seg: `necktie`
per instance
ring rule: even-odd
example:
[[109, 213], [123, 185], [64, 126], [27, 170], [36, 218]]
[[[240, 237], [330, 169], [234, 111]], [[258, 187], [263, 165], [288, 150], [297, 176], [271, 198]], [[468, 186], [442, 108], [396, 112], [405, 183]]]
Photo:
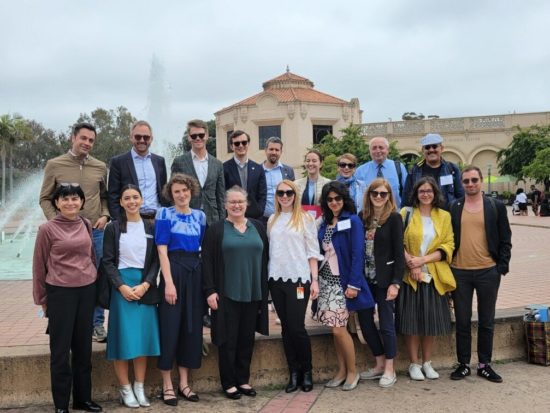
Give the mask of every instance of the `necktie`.
[[382, 164], [378, 164], [377, 169], [378, 169], [377, 172], [377, 178], [383, 178], [384, 176], [382, 170], [383, 166]]

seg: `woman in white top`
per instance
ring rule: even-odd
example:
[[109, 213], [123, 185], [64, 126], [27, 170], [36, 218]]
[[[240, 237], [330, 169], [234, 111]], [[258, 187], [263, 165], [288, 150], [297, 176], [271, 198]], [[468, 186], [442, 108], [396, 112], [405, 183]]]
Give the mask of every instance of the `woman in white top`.
[[319, 249], [316, 224], [312, 216], [301, 210], [300, 203], [297, 199], [298, 188], [291, 180], [283, 180], [277, 186], [276, 193], [275, 212], [268, 221], [269, 251], [269, 263], [268, 274], [271, 296], [281, 323], [284, 348], [290, 373], [290, 379], [285, 391], [289, 393], [297, 390], [299, 385], [304, 392], [311, 391], [313, 386], [312, 378], [311, 349], [310, 339], [305, 328], [304, 319], [309, 298], [315, 299], [318, 294], [318, 260], [322, 259]]
[[518, 204], [520, 212], [520, 215], [526, 216], [528, 215], [527, 204], [527, 197], [523, 189], [524, 188], [518, 188], [516, 192], [516, 196], [515, 200]]
[[319, 151], [312, 149], [306, 153], [304, 161], [304, 167], [307, 173], [306, 177], [298, 179], [295, 182], [297, 189], [297, 198], [302, 205], [320, 205], [321, 194], [323, 186], [331, 180], [319, 174], [323, 164], [323, 156]]

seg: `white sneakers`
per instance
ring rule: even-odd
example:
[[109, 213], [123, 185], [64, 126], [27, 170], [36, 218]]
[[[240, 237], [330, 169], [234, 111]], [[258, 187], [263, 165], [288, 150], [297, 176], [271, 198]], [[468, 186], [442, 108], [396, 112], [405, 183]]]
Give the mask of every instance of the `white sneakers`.
[[431, 361], [425, 361], [422, 366], [415, 363], [411, 363], [408, 370], [410, 378], [413, 380], [421, 381], [427, 378], [431, 380], [438, 379], [440, 375], [435, 371], [431, 365]]
[[423, 381], [425, 378], [420, 365], [415, 363], [411, 363], [408, 369], [409, 375], [412, 380]]
[[427, 361], [423, 363], [422, 368], [423, 371], [425, 375], [425, 377], [431, 380], [438, 379], [439, 377], [439, 373], [438, 373], [433, 369], [431, 365], [431, 361]]

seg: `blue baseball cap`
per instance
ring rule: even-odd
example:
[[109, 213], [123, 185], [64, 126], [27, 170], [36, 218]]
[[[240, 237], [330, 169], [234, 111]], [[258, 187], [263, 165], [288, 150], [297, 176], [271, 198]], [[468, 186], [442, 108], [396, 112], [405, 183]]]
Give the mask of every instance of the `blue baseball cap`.
[[434, 144], [442, 144], [443, 142], [443, 138], [438, 134], [431, 133], [426, 135], [421, 139], [421, 146], [431, 145]]

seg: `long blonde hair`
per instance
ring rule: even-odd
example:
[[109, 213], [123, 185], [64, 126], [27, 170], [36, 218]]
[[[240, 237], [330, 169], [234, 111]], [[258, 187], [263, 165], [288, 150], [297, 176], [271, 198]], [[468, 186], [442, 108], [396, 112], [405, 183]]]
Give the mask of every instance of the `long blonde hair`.
[[[288, 224], [288, 228], [294, 229], [298, 232], [302, 231], [304, 227], [304, 219], [313, 219], [310, 215], [302, 210], [301, 204], [297, 199], [299, 192], [296, 184], [292, 181], [285, 179], [277, 184], [276, 191], [279, 190], [280, 185], [284, 184], [291, 188], [295, 192], [291, 216], [291, 218]], [[275, 211], [272, 218], [269, 220], [268, 227], [268, 232], [270, 231], [275, 222], [279, 217], [282, 212], [281, 206], [277, 198], [277, 196], [275, 193]]]
[[364, 193], [362, 215], [364, 224], [368, 229], [373, 224], [374, 216], [374, 208], [370, 196], [370, 191], [382, 186], [385, 187], [388, 192], [388, 200], [384, 205], [380, 216], [377, 223], [379, 225], [384, 224], [392, 212], [396, 211], [396, 206], [390, 183], [386, 180], [382, 178], [375, 178]]

